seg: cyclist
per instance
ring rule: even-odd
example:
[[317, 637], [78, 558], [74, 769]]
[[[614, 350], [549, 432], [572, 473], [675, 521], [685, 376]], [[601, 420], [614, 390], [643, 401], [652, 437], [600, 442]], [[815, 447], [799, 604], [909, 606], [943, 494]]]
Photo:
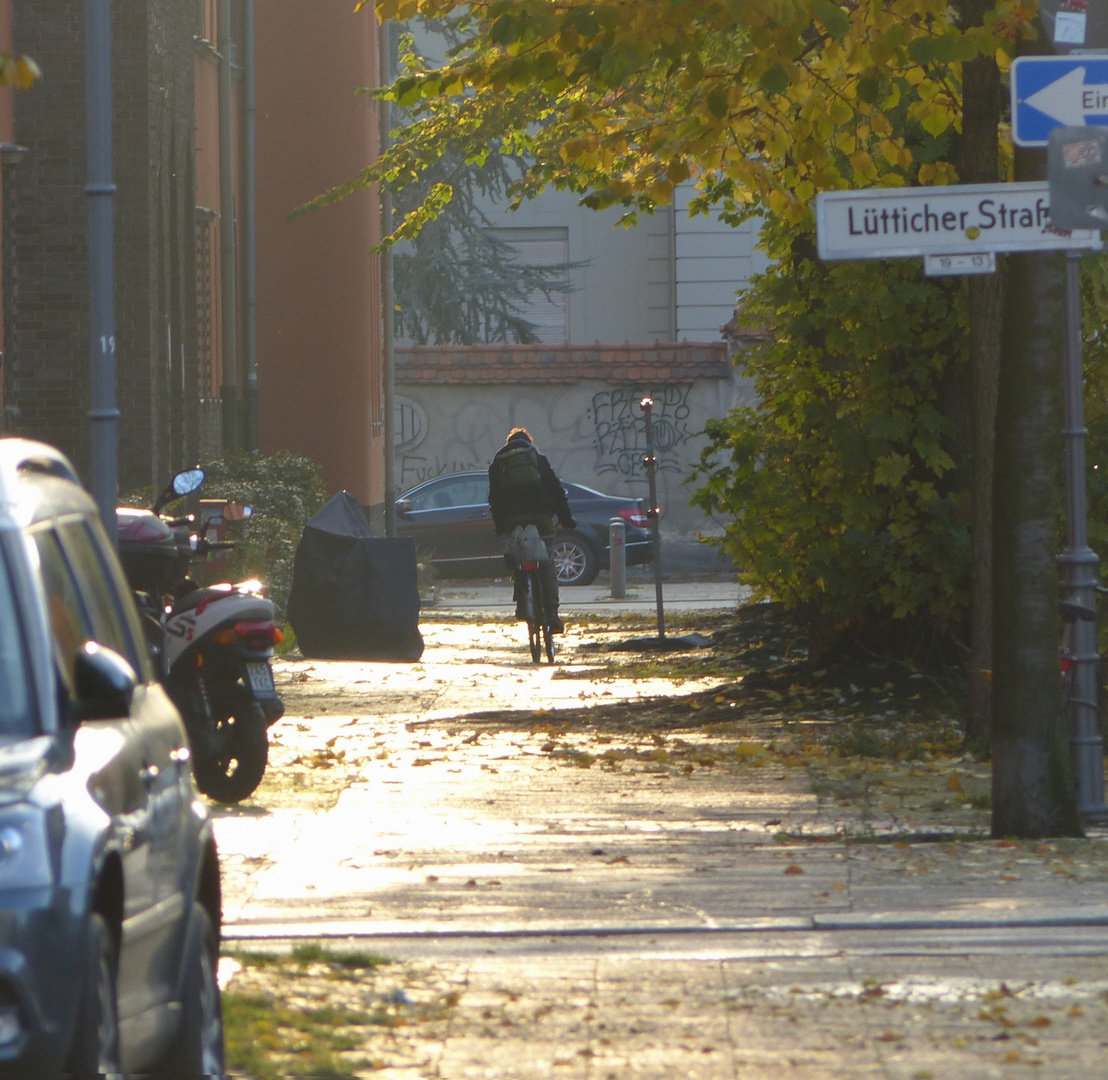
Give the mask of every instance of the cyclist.
[[[574, 528], [576, 524], [569, 507], [566, 495], [547, 458], [538, 452], [527, 428], [515, 427], [508, 433], [505, 443], [496, 453], [489, 467], [489, 504], [497, 535], [508, 536], [516, 526], [534, 525], [543, 538], [553, 535], [555, 515], [564, 528]], [[558, 615], [558, 584], [554, 563], [548, 559], [539, 564], [540, 579], [549, 623], [553, 632], [562, 633], [565, 627]], [[527, 618], [521, 607], [523, 600], [520, 575], [513, 573], [514, 592], [517, 619]]]

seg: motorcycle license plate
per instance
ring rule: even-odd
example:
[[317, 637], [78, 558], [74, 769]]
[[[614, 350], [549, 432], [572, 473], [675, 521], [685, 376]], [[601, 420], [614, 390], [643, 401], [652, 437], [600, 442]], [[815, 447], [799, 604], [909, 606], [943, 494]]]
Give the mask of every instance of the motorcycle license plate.
[[272, 698], [276, 696], [272, 672], [267, 662], [247, 662], [246, 667], [246, 673], [249, 686], [256, 698], [261, 699]]

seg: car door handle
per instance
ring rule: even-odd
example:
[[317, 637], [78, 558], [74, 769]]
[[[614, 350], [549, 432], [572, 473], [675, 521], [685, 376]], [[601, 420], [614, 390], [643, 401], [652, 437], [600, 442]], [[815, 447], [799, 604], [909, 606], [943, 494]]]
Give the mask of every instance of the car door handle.
[[467, 516], [466, 520], [484, 520], [490, 516], [490, 511], [478, 511]]

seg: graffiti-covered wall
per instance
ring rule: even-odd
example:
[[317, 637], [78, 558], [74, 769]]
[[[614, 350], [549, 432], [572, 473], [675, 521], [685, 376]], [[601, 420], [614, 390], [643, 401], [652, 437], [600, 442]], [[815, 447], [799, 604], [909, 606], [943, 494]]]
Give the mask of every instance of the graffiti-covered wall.
[[724, 345], [686, 344], [662, 346], [529, 346], [423, 347], [397, 352], [396, 480], [401, 491], [436, 476], [485, 467], [512, 425], [525, 425], [560, 477], [609, 493], [647, 498], [648, 486], [643, 461], [646, 444], [642, 397], [652, 396], [654, 445], [663, 536], [672, 541], [718, 530], [700, 511], [690, 508], [688, 479], [703, 447], [705, 422], [752, 398], [751, 390], [727, 359]]

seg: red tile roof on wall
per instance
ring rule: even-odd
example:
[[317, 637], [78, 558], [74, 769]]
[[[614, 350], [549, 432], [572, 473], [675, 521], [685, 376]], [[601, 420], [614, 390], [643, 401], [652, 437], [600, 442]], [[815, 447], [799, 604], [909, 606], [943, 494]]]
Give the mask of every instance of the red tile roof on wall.
[[689, 382], [702, 378], [727, 379], [732, 373], [725, 342], [697, 343], [688, 341], [674, 344], [641, 345], [626, 343], [622, 345], [498, 345], [397, 347], [395, 351], [395, 381], [403, 384], [501, 384], [514, 383], [567, 384], [586, 381], [634, 380], [648, 382]]

